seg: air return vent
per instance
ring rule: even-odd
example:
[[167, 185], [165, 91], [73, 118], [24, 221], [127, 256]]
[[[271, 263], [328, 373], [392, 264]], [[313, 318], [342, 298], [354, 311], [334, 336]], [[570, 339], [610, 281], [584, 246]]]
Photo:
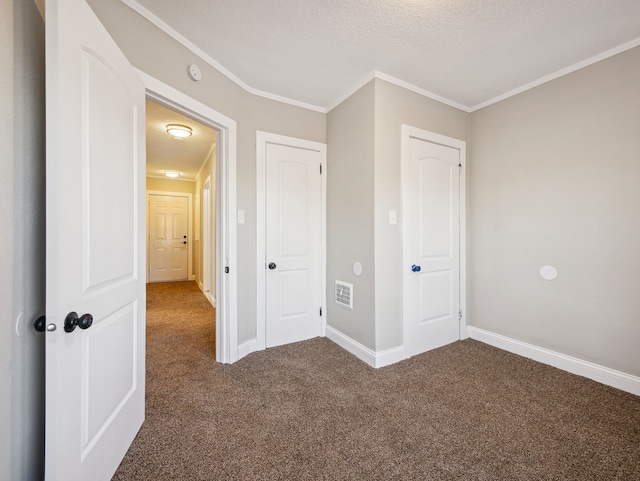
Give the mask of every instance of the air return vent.
[[353, 285], [345, 282], [335, 280], [335, 299], [336, 303], [349, 308], [353, 309]]

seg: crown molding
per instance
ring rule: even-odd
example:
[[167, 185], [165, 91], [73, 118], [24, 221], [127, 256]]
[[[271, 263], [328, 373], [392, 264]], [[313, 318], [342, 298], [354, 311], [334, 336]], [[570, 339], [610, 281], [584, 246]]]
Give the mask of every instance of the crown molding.
[[298, 107], [322, 113], [328, 112], [325, 108], [292, 99], [278, 95], [256, 89], [247, 84], [234, 74], [185, 37], [179, 33], [158, 17], [146, 8], [141, 5], [135, 0], [120, 0], [126, 5], [168, 35], [192, 52], [250, 94]]
[[569, 74], [586, 67], [633, 48], [640, 46], [640, 37], [631, 41], [606, 51], [568, 67], [557, 71], [532, 82], [531, 82], [486, 101], [471, 107], [468, 112], [473, 112], [534, 88]]

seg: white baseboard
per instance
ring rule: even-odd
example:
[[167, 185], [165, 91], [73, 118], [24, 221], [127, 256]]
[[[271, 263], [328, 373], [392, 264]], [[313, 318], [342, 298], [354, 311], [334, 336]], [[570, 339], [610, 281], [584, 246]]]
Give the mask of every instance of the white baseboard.
[[252, 338], [238, 345], [238, 360], [253, 352], [257, 351], [257, 338]]
[[203, 293], [212, 306], [212, 307], [216, 308], [216, 301], [215, 297], [214, 297], [207, 292], [202, 291], [204, 292]]
[[555, 367], [574, 374], [582, 376], [612, 387], [640, 396], [640, 377], [634, 376], [587, 361], [543, 348], [475, 327], [467, 326], [468, 333], [471, 338], [490, 345]]
[[398, 347], [376, 352], [354, 340], [331, 326], [327, 325], [326, 330], [326, 337], [337, 344], [341, 347], [357, 357], [372, 367], [377, 368], [383, 367], [405, 359], [403, 347]]

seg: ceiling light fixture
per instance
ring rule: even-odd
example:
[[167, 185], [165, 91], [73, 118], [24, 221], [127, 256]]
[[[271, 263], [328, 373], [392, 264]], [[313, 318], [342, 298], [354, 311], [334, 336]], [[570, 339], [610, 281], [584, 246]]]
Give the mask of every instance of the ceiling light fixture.
[[184, 138], [188, 137], [192, 135], [192, 129], [188, 126], [177, 124], [167, 124], [166, 129], [167, 133], [175, 137]]
[[176, 171], [166, 170], [167, 171], [163, 171], [163, 172], [166, 177], [175, 178], [179, 177], [181, 175], [180, 172]]

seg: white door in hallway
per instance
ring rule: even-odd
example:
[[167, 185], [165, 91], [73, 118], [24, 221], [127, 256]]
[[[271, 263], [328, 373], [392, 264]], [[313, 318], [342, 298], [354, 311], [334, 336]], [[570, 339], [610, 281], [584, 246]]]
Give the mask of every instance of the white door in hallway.
[[145, 383], [145, 86], [91, 9], [83, 0], [51, 0], [46, 3], [46, 120], [47, 124], [46, 197], [46, 351], [45, 480], [50, 481], [107, 480], [111, 478], [144, 420]]
[[266, 348], [321, 336], [321, 295], [322, 277], [321, 270], [322, 238], [321, 217], [322, 211], [321, 198], [323, 151], [315, 142], [306, 147], [303, 141], [292, 141], [281, 137], [276, 141], [268, 141], [264, 144], [265, 154], [265, 262], [266, 284]]
[[158, 282], [184, 280], [188, 279], [188, 196], [149, 194], [149, 282]]
[[464, 142], [406, 126], [402, 128], [403, 265], [403, 294], [404, 340], [405, 356], [409, 357], [444, 345], [460, 339], [461, 305], [460, 301], [461, 257], [460, 227], [461, 211], [461, 180], [464, 158]]

